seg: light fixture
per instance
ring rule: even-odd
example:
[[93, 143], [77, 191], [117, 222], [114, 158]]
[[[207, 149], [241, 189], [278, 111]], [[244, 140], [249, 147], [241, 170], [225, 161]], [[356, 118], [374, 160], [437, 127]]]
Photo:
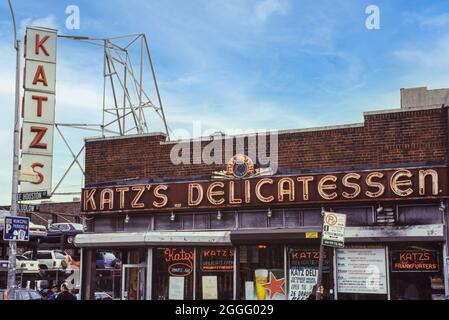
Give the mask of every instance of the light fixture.
[[170, 216], [170, 220], [173, 221], [175, 221], [176, 217], [174, 212], [172, 211]]
[[271, 208], [268, 208], [267, 215], [268, 218], [272, 218], [272, 212]]
[[439, 210], [444, 213], [447, 207], [446, 206], [444, 202], [442, 200], [440, 204]]
[[127, 214], [124, 220], [125, 225], [126, 224], [129, 223], [130, 218], [128, 214]]
[[217, 220], [222, 220], [222, 215], [221, 211], [218, 211], [217, 216]]
[[383, 213], [384, 208], [379, 204], [377, 209], [376, 210], [376, 211], [379, 215], [382, 211]]

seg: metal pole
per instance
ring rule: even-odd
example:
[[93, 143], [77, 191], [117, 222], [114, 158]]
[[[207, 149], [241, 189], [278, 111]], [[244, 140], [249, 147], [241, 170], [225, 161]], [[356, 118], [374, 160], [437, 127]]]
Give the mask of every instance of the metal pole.
[[[19, 171], [19, 143], [20, 121], [19, 106], [20, 102], [20, 42], [18, 39], [16, 42], [16, 78], [15, 107], [13, 149], [13, 163], [12, 186], [11, 211], [10, 210], [11, 216], [17, 216], [18, 185]], [[17, 245], [16, 241], [10, 241], [9, 246], [10, 249], [9, 256], [8, 283], [8, 287], [11, 288], [15, 286], [16, 268], [16, 253]]]
[[320, 291], [322, 279], [323, 266], [324, 256], [324, 248], [322, 239], [323, 235], [324, 215], [325, 210], [323, 207], [321, 211], [322, 220], [320, 248], [319, 257], [319, 266], [317, 279], [316, 290], [316, 300], [320, 300], [321, 298], [321, 291]]
[[321, 298], [321, 287], [323, 268], [323, 264], [324, 258], [323, 260], [324, 252], [324, 247], [321, 242], [320, 248], [319, 259], [319, 267], [318, 271], [316, 295], [316, 300], [320, 300]]

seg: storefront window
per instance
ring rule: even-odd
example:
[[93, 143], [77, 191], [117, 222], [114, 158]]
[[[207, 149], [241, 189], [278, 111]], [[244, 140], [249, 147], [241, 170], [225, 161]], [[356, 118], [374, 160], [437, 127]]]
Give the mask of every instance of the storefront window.
[[286, 284], [284, 270], [284, 247], [281, 245], [256, 245], [252, 246], [239, 246], [239, 259], [238, 259], [240, 275], [240, 299], [245, 300], [286, 300]]
[[156, 248], [154, 257], [153, 266], [154, 270], [153, 277], [153, 299], [160, 300], [193, 300], [193, 283], [194, 279], [193, 275], [194, 271], [194, 248]]
[[198, 248], [197, 251], [197, 272], [196, 299], [211, 300], [233, 300], [233, 279], [234, 249], [229, 247], [212, 247], [210, 248]]
[[117, 251], [97, 250], [95, 260], [96, 269], [95, 278], [95, 294], [99, 297], [106, 297], [114, 299], [121, 299], [122, 270], [123, 255], [121, 251]]
[[391, 246], [389, 251], [391, 286], [391, 299], [396, 300], [431, 300], [444, 298], [443, 262], [441, 255], [441, 246], [427, 246], [417, 245], [415, 246]]
[[[319, 259], [320, 255], [319, 248], [297, 248], [293, 247], [288, 249], [288, 300], [300, 300], [315, 299], [311, 297], [312, 291], [318, 280]], [[322, 283], [324, 290], [322, 298], [325, 299], [333, 299], [332, 294], [333, 292], [331, 278], [331, 267], [329, 249], [325, 248], [323, 264], [323, 270]]]

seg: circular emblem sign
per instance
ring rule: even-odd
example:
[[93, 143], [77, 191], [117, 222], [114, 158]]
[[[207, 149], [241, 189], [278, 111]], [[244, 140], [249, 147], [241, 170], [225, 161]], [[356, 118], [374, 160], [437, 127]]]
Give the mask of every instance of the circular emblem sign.
[[335, 215], [331, 214], [330, 214], [326, 216], [326, 223], [331, 226], [336, 224], [337, 222], [337, 217]]
[[248, 156], [242, 155], [236, 155], [228, 162], [227, 169], [227, 174], [232, 175], [237, 178], [243, 178], [250, 175], [254, 174], [254, 164], [252, 160]]

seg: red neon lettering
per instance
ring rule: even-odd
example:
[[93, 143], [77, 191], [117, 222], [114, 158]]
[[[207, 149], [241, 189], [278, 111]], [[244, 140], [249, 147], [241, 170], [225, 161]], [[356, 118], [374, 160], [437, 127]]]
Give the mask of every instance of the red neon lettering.
[[38, 55], [39, 55], [39, 49], [43, 49], [42, 50], [46, 56], [49, 56], [49, 54], [45, 47], [44, 48], [44, 44], [49, 38], [48, 34], [47, 36], [45, 36], [41, 41], [40, 39], [40, 35], [38, 34], [36, 34], [36, 35], [35, 54]]
[[48, 129], [44, 127], [38, 127], [32, 126], [31, 128], [31, 132], [36, 133], [36, 135], [30, 144], [29, 148], [47, 149], [47, 144], [45, 143], [41, 143], [41, 141], [43, 138]]
[[35, 85], [39, 82], [41, 82], [44, 86], [48, 86], [47, 78], [46, 77], [43, 65], [39, 65], [36, 71], [32, 84]]

